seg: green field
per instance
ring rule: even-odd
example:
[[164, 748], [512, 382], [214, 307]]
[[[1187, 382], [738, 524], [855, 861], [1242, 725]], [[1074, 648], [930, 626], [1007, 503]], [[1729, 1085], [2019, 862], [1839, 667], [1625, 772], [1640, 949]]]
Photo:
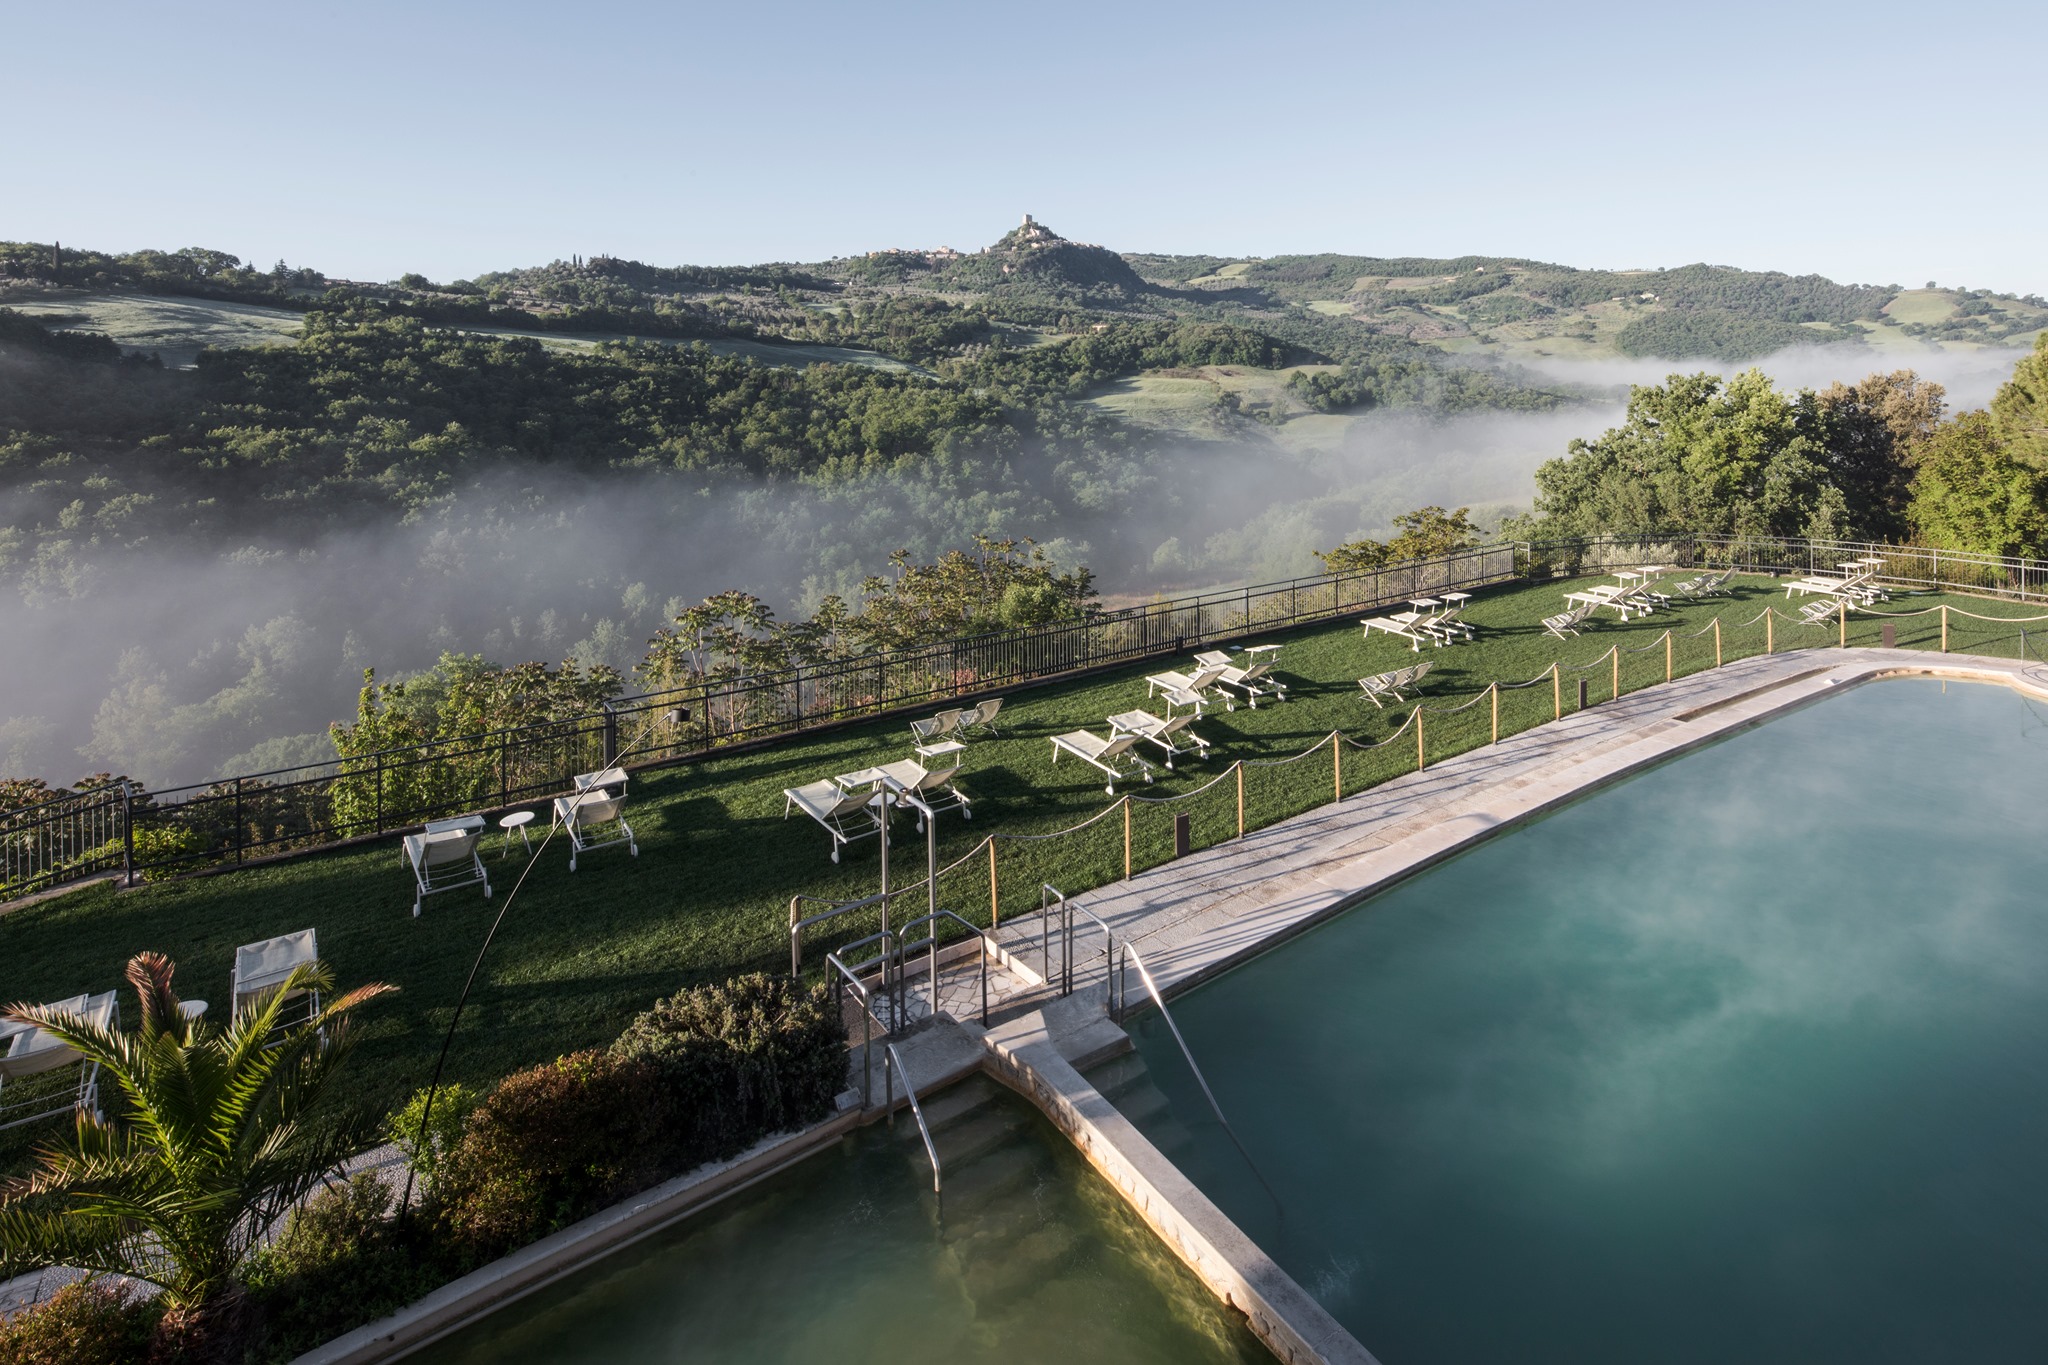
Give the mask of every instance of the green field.
[[[680, 986], [748, 969], [786, 969], [786, 909], [793, 894], [850, 899], [877, 889], [877, 844], [866, 840], [833, 865], [826, 836], [800, 813], [784, 820], [782, 788], [910, 755], [904, 722], [888, 720], [636, 777], [628, 810], [641, 844], [637, 860], [618, 848], [587, 854], [572, 875], [562, 845], [547, 848], [505, 920], [450, 1057], [455, 1078], [484, 1085], [513, 1069], [612, 1038], [633, 1013]], [[370, 1013], [352, 1083], [382, 1105], [424, 1083], [481, 936], [515, 885], [520, 861], [501, 858], [494, 830], [486, 852], [498, 898], [463, 890], [431, 898], [417, 920], [397, 841], [121, 893], [101, 884], [0, 917], [0, 998], [35, 1001], [114, 988], [129, 955], [154, 948], [180, 963], [182, 991], [225, 1007], [235, 946], [311, 926], [343, 984], [388, 980], [403, 991]], [[1729, 658], [1763, 650], [1763, 627], [1735, 628], [1768, 601], [1788, 605], [1767, 580], [1740, 587], [1735, 596], [1624, 624], [1604, 621], [1580, 639], [1561, 644], [1536, 624], [1574, 584], [1560, 581], [1495, 589], [1473, 603], [1478, 643], [1434, 651], [1425, 699], [1450, 705], [1499, 682], [1533, 679], [1556, 663], [1586, 665], [1595, 701], [1608, 695], [1610, 644], [1642, 650], [1623, 656], [1624, 691], [1663, 680], [1663, 630], [1702, 630], [1719, 611]], [[1068, 827], [1113, 805], [1095, 771], [1069, 759], [1054, 766], [1047, 737], [1147, 703], [1142, 675], [1168, 665], [1158, 662], [1068, 685], [1023, 692], [1006, 704], [999, 737], [973, 742], [961, 782], [974, 798], [974, 819], [941, 819], [941, 862], [970, 856], [985, 834], [1043, 834]], [[1119, 788], [1147, 798], [1189, 791], [1242, 759], [1290, 757], [1338, 729], [1361, 741], [1392, 735], [1406, 715], [1373, 709], [1354, 679], [1416, 661], [1403, 642], [1378, 634], [1368, 644], [1350, 621], [1266, 638], [1285, 641], [1280, 666], [1292, 699], [1213, 713], [1196, 727], [1215, 746], [1210, 759]], [[1042, 880], [1079, 892], [1122, 875], [1122, 822], [1114, 815], [1085, 834], [1054, 842], [1001, 844], [998, 875], [1007, 916], [1035, 907]], [[1284, 767], [1247, 770], [1248, 820], [1262, 825], [1329, 800], [1331, 766], [1322, 756]], [[1486, 705], [1426, 720], [1432, 759], [1486, 743], [1490, 716]], [[986, 858], [979, 855], [941, 881], [941, 903], [985, 924], [990, 906]], [[1345, 756], [1347, 792], [1413, 769], [1414, 751], [1409, 736], [1381, 750]], [[1197, 847], [1235, 834], [1234, 794], [1228, 781], [1187, 803]], [[1134, 861], [1143, 868], [1169, 857], [1171, 806], [1135, 806]], [[1512, 733], [1551, 716], [1550, 686], [1502, 693], [1502, 729]], [[2018, 634], [1956, 623], [1954, 648], [2014, 655]], [[921, 876], [923, 843], [905, 819], [898, 824], [897, 885]], [[1681, 673], [1712, 665], [1711, 637], [1679, 642], [1674, 659]], [[1834, 631], [1778, 623], [1778, 648], [1833, 643]], [[1932, 643], [1938, 628], [1927, 616], [1902, 623], [1901, 643]], [[0, 1168], [19, 1162], [29, 1141], [17, 1132], [0, 1141]], [[1876, 643], [1877, 622], [1857, 619], [1851, 642]], [[1973, 610], [2022, 614], [2001, 604], [1968, 600]], [[1566, 671], [1567, 706], [1578, 674]]]
[[[0, 307], [13, 308], [54, 327], [105, 335], [127, 350], [156, 353], [168, 366], [189, 366], [200, 350], [296, 343], [303, 318], [293, 311], [239, 303], [134, 293], [41, 287], [0, 289]], [[834, 346], [762, 342], [741, 338], [705, 338], [702, 343], [717, 354], [744, 356], [770, 365], [855, 364], [899, 372], [917, 368], [872, 351]], [[600, 343], [632, 339], [622, 333], [577, 334], [502, 328], [463, 328], [473, 334], [525, 337], [560, 350], [591, 350]], [[641, 339], [688, 345], [686, 340], [656, 336]]]
[[201, 348], [229, 348], [294, 343], [303, 320], [298, 312], [241, 303], [121, 292], [97, 292], [49, 287], [0, 289], [0, 305], [40, 319], [45, 325], [105, 335], [127, 350], [156, 352], [166, 365], [188, 366]]

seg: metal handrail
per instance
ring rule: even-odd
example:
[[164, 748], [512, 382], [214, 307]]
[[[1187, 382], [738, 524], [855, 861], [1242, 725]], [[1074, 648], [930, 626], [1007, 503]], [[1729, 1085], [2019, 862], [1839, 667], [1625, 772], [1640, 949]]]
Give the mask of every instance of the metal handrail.
[[[928, 969], [931, 1012], [935, 1019], [939, 1013], [939, 997], [937, 951], [939, 942], [935, 923], [941, 919], [950, 919], [983, 941], [979, 955], [981, 1003], [980, 1022], [985, 1028], [989, 1020], [988, 997], [988, 961], [995, 942], [988, 933], [953, 911], [940, 910], [903, 924], [896, 932], [906, 938], [912, 929], [928, 923], [934, 924], [934, 930], [924, 941], [900, 944], [898, 951], [904, 957], [920, 949], [928, 950]], [[899, 963], [899, 981], [903, 975]]]
[[[905, 1083], [906, 1096], [915, 1118], [932, 1167], [935, 1197], [942, 1201], [942, 1165], [927, 1122], [903, 1061], [892, 1043], [885, 1046], [885, 1071], [893, 1061], [894, 1070], [902, 1073]], [[891, 1113], [893, 1118], [893, 1087], [892, 1083]]]
[[[1060, 992], [1062, 996], [1071, 994], [1074, 988], [1074, 927], [1073, 916], [1077, 913], [1093, 923], [1102, 933], [1105, 939], [1104, 958], [1106, 989], [1106, 1006], [1111, 1020], [1120, 1022], [1127, 1003], [1122, 974], [1114, 970], [1116, 943], [1115, 933], [1101, 918], [1047, 882], [1041, 886], [1042, 916], [1046, 913], [1049, 898], [1056, 898], [1062, 913], [1063, 953]], [[1047, 984], [1051, 985], [1052, 977], [1048, 969]]]
[[[802, 959], [801, 936], [803, 930], [813, 925], [859, 909], [886, 902], [890, 892], [850, 901], [834, 901], [827, 898], [798, 894], [791, 898], [789, 909], [789, 932], [791, 940], [791, 974], [793, 978], [800, 976]], [[808, 916], [799, 917], [799, 907], [806, 902], [826, 905], [827, 909]]]
[[[872, 1107], [872, 1078], [871, 1051], [874, 1026], [881, 1025], [885, 1039], [893, 1030], [875, 1012], [872, 1006], [872, 993], [860, 979], [858, 973], [834, 952], [826, 955], [827, 964], [839, 974], [834, 979], [834, 1012], [843, 1012], [843, 989], [851, 988], [860, 1004], [863, 1016], [863, 1067], [862, 1106], [864, 1110]], [[884, 964], [884, 987], [886, 992], [888, 981], [888, 959], [886, 955], [882, 960]], [[870, 937], [879, 937], [894, 937], [885, 934]], [[893, 1093], [888, 1097], [893, 1107]], [[847, 947], [861, 946], [858, 942]]]
[[[1126, 939], [1122, 951], [1137, 967], [1141, 981], [1164, 1019], [1219, 1123], [1284, 1217], [1277, 1194], [1267, 1181], [1221, 1109], [1205, 1077], [1201, 1071], [1149, 971], [1135, 947]], [[1124, 971], [1119, 967], [1118, 976]]]

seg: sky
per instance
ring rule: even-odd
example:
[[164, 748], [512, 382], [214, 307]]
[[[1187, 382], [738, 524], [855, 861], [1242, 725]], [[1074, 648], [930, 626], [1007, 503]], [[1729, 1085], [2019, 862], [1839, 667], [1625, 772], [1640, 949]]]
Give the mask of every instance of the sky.
[[55, 5], [0, 0], [11, 108], [41, 111], [11, 142], [0, 184], [0, 237], [116, 250], [204, 246], [372, 281], [415, 270], [441, 281], [568, 256], [609, 253], [661, 264], [816, 260], [892, 246], [985, 246], [1028, 212], [1067, 236], [1124, 250], [1269, 256], [1294, 252], [1521, 255], [1586, 267], [1654, 267], [1702, 261], [1876, 283], [2048, 293], [2048, 177], [2042, 177], [2031, 65], [2048, 37], [2048, 5], [1977, 3], [1514, 5], [1009, 3], [450, 3]]

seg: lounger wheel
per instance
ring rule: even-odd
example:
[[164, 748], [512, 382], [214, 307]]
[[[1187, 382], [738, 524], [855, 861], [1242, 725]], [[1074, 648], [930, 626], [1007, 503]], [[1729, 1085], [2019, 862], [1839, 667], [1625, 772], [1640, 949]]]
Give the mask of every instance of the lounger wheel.
[[420, 916], [421, 912], [421, 906], [417, 898], [412, 911], [412, 916], [416, 918]]
[[1105, 792], [1113, 796], [1114, 792], [1113, 783], [1105, 786]]
[[569, 862], [569, 870], [573, 873], [576, 869], [576, 861], [573, 855]]
[[638, 853], [637, 844], [629, 843], [629, 854], [637, 859]]
[[840, 849], [835, 845], [831, 853], [831, 861], [836, 864], [840, 861]]
[[972, 810], [964, 805], [961, 807], [963, 819], [972, 819]]
[[1148, 785], [1152, 783], [1153, 779], [1152, 775], [1149, 771], [1144, 774], [1144, 780]]
[[486, 883], [483, 891], [484, 897], [488, 900], [492, 898], [492, 890], [488, 884]]

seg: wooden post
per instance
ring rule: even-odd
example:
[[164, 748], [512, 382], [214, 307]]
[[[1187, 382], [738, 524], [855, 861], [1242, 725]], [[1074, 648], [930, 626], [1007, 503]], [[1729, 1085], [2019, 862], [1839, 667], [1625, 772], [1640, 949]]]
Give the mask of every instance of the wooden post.
[[1838, 641], [1839, 647], [1846, 648], [1846, 598], [1838, 599], [1838, 622], [1839, 628]]
[[1491, 743], [1497, 744], [1499, 737], [1499, 712], [1498, 701], [1499, 685], [1496, 681], [1490, 684], [1491, 702], [1492, 732]]
[[1132, 874], [1132, 799], [1128, 794], [1124, 799], [1124, 879], [1129, 880]]
[[1616, 699], [1620, 696], [1619, 685], [1619, 653], [1618, 644], [1611, 647], [1610, 655], [1611, 659], [1611, 697]]
[[1715, 668], [1721, 668], [1723, 660], [1722, 655], [1721, 625], [1718, 615], [1713, 619], [1713, 630], [1715, 646]]
[[1562, 711], [1561, 704], [1561, 680], [1558, 663], [1554, 662], [1553, 669], [1554, 720], [1561, 720]]
[[1665, 634], [1666, 656], [1666, 677], [1667, 683], [1673, 680], [1673, 644], [1672, 631], [1668, 628]]
[[1417, 738], [1418, 772], [1422, 771], [1426, 765], [1425, 760], [1424, 734], [1423, 723], [1423, 709], [1418, 705], [1413, 713]]
[[1331, 738], [1333, 753], [1333, 801], [1340, 803], [1342, 798], [1341, 761], [1341, 732], [1333, 731]]
[[994, 837], [990, 836], [987, 841], [989, 860], [991, 919], [991, 930], [999, 928], [999, 906], [996, 855], [996, 847]]
[[1234, 766], [1236, 774], [1237, 812], [1237, 838], [1242, 839], [1245, 834], [1244, 791], [1244, 774], [1243, 763], [1240, 759]]
[[1767, 638], [1767, 655], [1774, 653], [1774, 613], [1773, 608], [1767, 606], [1765, 619]]
[[1945, 602], [1941, 607], [1941, 637], [1940, 652], [1944, 653], [1948, 652], [1949, 628], [1949, 608]]

